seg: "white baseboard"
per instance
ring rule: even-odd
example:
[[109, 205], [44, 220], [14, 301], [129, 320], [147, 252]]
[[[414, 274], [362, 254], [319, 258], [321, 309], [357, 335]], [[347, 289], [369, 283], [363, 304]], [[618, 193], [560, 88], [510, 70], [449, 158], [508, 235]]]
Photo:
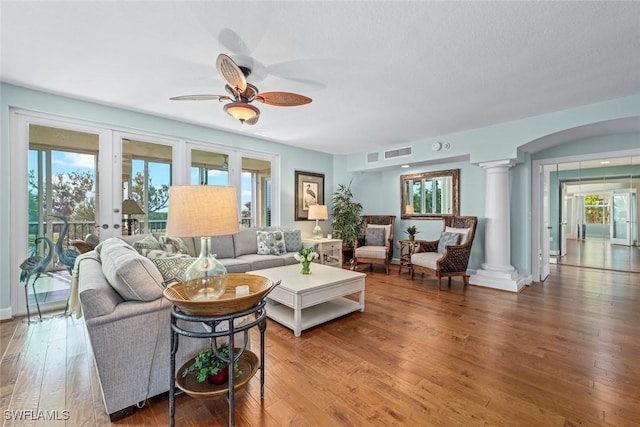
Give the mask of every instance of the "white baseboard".
[[12, 310], [11, 307], [7, 307], [9, 308], [1, 309], [0, 310], [0, 320], [8, 320], [13, 318]]

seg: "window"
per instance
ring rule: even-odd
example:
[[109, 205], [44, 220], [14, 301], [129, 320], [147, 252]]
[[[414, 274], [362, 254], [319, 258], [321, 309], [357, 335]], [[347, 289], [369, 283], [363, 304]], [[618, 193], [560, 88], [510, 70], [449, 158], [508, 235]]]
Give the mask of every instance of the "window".
[[599, 194], [593, 195], [585, 195], [585, 220], [586, 224], [610, 224], [610, 206], [605, 195]]

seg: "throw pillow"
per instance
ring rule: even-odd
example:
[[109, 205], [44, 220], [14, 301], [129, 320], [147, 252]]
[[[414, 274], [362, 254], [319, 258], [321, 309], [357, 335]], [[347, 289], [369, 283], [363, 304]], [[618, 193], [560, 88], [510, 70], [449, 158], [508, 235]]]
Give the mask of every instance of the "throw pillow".
[[371, 227], [367, 227], [365, 235], [365, 245], [370, 246], [385, 246], [385, 229], [383, 228]]
[[144, 237], [144, 238], [133, 243], [133, 247], [142, 255], [146, 255], [146, 252], [153, 250], [161, 250], [162, 247], [156, 238], [153, 235], [149, 234]]
[[160, 243], [167, 252], [172, 252], [176, 253], [189, 254], [189, 250], [185, 243], [181, 238], [177, 237], [161, 236], [160, 239]]
[[258, 246], [257, 255], [281, 255], [285, 254], [287, 250], [284, 238], [284, 233], [281, 231], [257, 231], [257, 242]]
[[183, 283], [185, 279], [184, 274], [187, 268], [197, 259], [193, 257], [174, 257], [170, 258], [154, 258], [152, 261], [158, 269], [164, 280], [165, 283], [173, 279]]
[[455, 233], [459, 233], [461, 236], [458, 244], [463, 244], [467, 242], [471, 229], [469, 228], [456, 228], [447, 226], [444, 231], [447, 232]]
[[301, 249], [302, 249], [302, 245], [301, 230], [297, 229], [291, 230], [284, 230], [284, 239], [287, 252], [296, 252]]
[[437, 249], [438, 253], [444, 253], [447, 246], [458, 245], [460, 241], [460, 237], [461, 237], [460, 233], [455, 233], [443, 231], [440, 237]]

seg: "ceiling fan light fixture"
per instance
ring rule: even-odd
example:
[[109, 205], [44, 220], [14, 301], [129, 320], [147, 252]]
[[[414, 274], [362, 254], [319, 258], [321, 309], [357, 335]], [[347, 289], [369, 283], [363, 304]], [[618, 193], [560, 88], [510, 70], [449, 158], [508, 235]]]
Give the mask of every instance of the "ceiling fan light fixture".
[[259, 116], [260, 112], [259, 109], [249, 104], [242, 102], [234, 102], [224, 105], [224, 111], [233, 117], [243, 123], [248, 120], [254, 119], [255, 117]]

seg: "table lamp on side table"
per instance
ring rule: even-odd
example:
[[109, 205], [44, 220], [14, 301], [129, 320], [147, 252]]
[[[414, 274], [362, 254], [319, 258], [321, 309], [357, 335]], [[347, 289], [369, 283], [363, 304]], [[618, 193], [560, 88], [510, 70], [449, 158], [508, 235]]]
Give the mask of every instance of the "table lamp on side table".
[[195, 186], [171, 186], [169, 190], [169, 200], [166, 235], [180, 237], [201, 237], [201, 251], [199, 256], [185, 272], [184, 290], [190, 300], [216, 300], [224, 293], [227, 283], [227, 271], [223, 264], [219, 262], [211, 251], [211, 236], [228, 235], [239, 232], [239, 224], [236, 193], [233, 187], [199, 185]]
[[322, 239], [322, 230], [319, 225], [318, 220], [328, 220], [328, 211], [326, 205], [310, 205], [308, 213], [308, 219], [312, 220], [314, 219], [316, 220], [316, 224], [313, 230], [314, 237], [317, 239]]

